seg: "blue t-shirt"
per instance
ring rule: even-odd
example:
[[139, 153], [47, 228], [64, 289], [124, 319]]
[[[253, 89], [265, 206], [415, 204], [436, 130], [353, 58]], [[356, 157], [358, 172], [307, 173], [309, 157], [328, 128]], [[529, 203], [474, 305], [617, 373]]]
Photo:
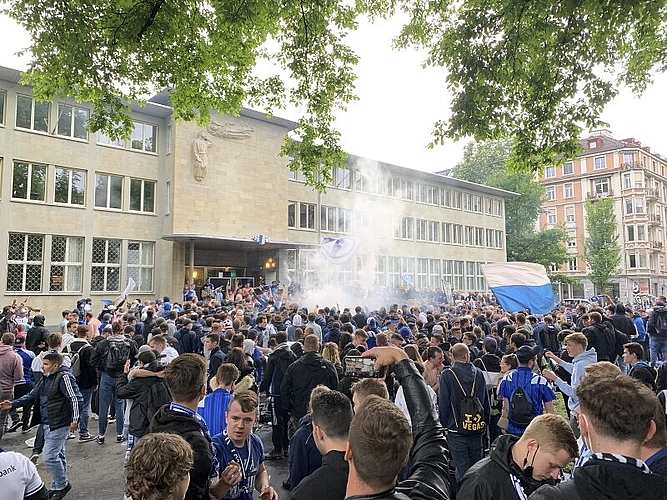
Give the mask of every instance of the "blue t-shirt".
[[[520, 366], [512, 372], [506, 375], [501, 382], [498, 395], [510, 401], [515, 389], [521, 386], [532, 401], [535, 416], [543, 414], [543, 404], [557, 399], [554, 391], [548, 384], [547, 379], [539, 375], [533, 373], [530, 368]], [[514, 426], [511, 422], [508, 422], [508, 433], [519, 436], [523, 434], [526, 429]]]
[[253, 500], [253, 493], [255, 485], [255, 480], [261, 464], [264, 460], [264, 447], [261, 438], [255, 434], [250, 434], [245, 446], [236, 448], [226, 434], [226, 431], [213, 437], [213, 442], [215, 453], [220, 465], [220, 474], [224, 470], [231, 461], [240, 462], [242, 471], [243, 479], [240, 483], [230, 489], [229, 491], [223, 498], [227, 500]]
[[218, 388], [206, 396], [202, 402], [202, 406], [198, 406], [197, 413], [203, 417], [212, 436], [219, 434], [226, 428], [226, 412], [233, 395], [224, 388]]

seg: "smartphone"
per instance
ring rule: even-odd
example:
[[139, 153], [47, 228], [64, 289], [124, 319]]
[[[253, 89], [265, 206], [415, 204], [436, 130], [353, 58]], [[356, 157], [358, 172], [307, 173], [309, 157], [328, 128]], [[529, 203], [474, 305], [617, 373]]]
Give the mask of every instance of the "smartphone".
[[380, 370], [376, 370], [374, 366], [375, 360], [370, 358], [364, 358], [357, 356], [347, 356], [344, 358], [345, 366], [345, 374], [354, 378], [380, 378], [382, 375]]

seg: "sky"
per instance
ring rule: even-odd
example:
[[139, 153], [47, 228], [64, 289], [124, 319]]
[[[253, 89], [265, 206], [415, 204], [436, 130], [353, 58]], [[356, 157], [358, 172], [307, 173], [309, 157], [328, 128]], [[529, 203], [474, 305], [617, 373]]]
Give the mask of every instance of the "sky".
[[[424, 171], [432, 172], [453, 167], [461, 160], [466, 139], [427, 149], [434, 123], [439, 119], [448, 119], [450, 97], [446, 90], [444, 68], [421, 68], [426, 53], [413, 50], [396, 51], [391, 48], [391, 39], [399, 33], [400, 23], [391, 21], [377, 21], [374, 25], [362, 24], [359, 30], [347, 39], [360, 58], [357, 71], [356, 93], [360, 99], [349, 104], [346, 112], [339, 113], [335, 126], [341, 133], [341, 147], [350, 154]], [[664, 97], [667, 86], [667, 74], [659, 76], [640, 98], [623, 88], [618, 97], [607, 106], [601, 118], [608, 123], [614, 137], [618, 139], [633, 137], [656, 152], [667, 155], [667, 145], [662, 122], [667, 113], [667, 101]], [[0, 65], [24, 70], [29, 62], [26, 57], [19, 59], [14, 53], [29, 46], [30, 39], [27, 34], [10, 19], [0, 14]], [[276, 116], [296, 120], [299, 116], [293, 109], [284, 113], [276, 112]]]

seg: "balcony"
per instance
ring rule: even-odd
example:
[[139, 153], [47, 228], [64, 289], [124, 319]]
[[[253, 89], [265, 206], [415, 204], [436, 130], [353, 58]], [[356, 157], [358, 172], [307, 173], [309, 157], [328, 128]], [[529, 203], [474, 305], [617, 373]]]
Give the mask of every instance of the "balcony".
[[613, 190], [609, 189], [608, 191], [600, 192], [590, 192], [587, 194], [587, 198], [591, 200], [595, 200], [604, 198], [613, 197], [614, 193], [613, 194]]
[[646, 188], [645, 190], [647, 199], [656, 199], [660, 198], [660, 191], [659, 189], [651, 188]]
[[651, 248], [655, 250], [659, 250], [663, 249], [663, 242], [658, 241], [655, 241], [651, 242]]
[[661, 223], [661, 216], [657, 214], [648, 214], [648, 220], [649, 224], [653, 224], [658, 225]]
[[646, 169], [646, 166], [636, 162], [625, 162], [627, 163], [622, 163], [621, 166], [622, 170]]

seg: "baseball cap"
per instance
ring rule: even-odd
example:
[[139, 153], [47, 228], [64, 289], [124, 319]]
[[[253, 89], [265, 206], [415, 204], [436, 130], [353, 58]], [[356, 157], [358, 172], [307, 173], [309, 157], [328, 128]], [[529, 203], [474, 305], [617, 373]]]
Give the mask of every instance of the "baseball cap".
[[483, 341], [483, 345], [487, 352], [491, 353], [495, 353], [497, 350], [497, 341], [492, 337], [485, 337]]
[[432, 331], [432, 335], [438, 334], [443, 335], [444, 331], [442, 325], [437, 324], [433, 326]]
[[523, 345], [523, 346], [519, 348], [516, 352], [517, 358], [520, 363], [527, 363], [536, 356], [541, 351], [537, 345], [532, 347], [527, 345]]

